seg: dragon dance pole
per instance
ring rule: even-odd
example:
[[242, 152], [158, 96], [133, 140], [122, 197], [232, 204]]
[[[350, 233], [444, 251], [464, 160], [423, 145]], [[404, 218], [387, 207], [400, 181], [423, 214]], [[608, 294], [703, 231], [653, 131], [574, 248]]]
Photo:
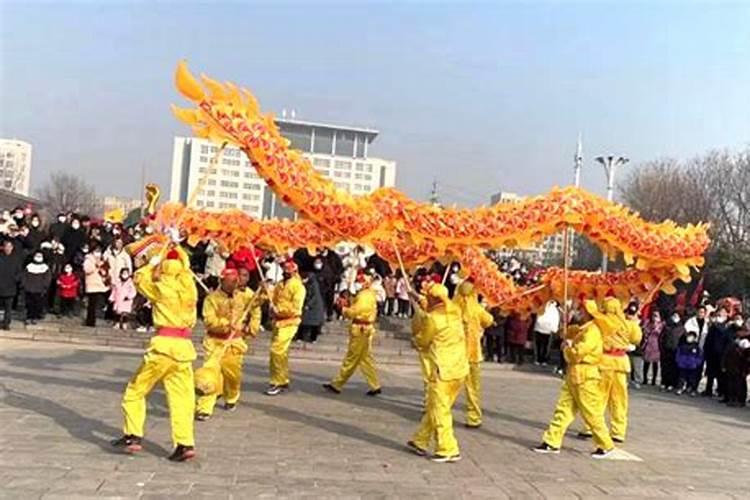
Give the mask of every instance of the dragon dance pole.
[[570, 248], [569, 241], [569, 227], [566, 225], [564, 232], [563, 253], [563, 323], [562, 338], [565, 339], [567, 338], [569, 312], [568, 301], [568, 297], [569, 291], [568, 287], [569, 259]]

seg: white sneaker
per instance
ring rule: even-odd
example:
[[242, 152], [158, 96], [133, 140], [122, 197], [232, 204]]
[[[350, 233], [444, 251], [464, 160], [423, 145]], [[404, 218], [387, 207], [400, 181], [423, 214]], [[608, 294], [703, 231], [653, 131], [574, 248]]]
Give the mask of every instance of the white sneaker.
[[605, 459], [609, 457], [613, 452], [615, 448], [613, 448], [609, 450], [603, 450], [600, 448], [596, 449], [590, 456], [594, 459]]

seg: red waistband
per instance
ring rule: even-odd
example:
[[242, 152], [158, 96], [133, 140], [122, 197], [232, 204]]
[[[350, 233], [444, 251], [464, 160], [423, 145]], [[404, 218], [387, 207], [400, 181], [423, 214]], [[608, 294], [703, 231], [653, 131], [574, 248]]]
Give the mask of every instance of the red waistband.
[[274, 319], [277, 321], [281, 321], [293, 319], [301, 319], [301, 316], [299, 315], [290, 315], [288, 316], [276, 316]]
[[625, 349], [607, 349], [603, 351], [604, 353], [610, 356], [614, 356], [619, 357], [628, 355], [627, 354], [627, 350]]
[[182, 338], [186, 338], [186, 339], [191, 337], [192, 330], [189, 328], [163, 327], [159, 327], [157, 335], [159, 336], [172, 337]]

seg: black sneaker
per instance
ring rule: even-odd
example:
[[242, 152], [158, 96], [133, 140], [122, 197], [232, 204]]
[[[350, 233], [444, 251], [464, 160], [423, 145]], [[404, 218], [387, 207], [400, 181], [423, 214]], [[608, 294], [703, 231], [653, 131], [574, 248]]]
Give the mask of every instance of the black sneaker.
[[168, 458], [168, 460], [178, 462], [183, 462], [191, 459], [196, 456], [196, 452], [194, 446], [177, 445], [174, 451]]
[[375, 389], [367, 391], [366, 395], [369, 396], [374, 397], [380, 395], [382, 392], [381, 388], [376, 388], [378, 389]]
[[115, 447], [123, 450], [128, 453], [136, 453], [142, 451], [142, 438], [132, 435], [125, 435], [120, 438], [116, 440], [111, 441], [111, 445]]
[[435, 455], [429, 459], [433, 462], [440, 463], [451, 463], [460, 461], [462, 458], [460, 454], [449, 456], [439, 455]]
[[422, 457], [427, 455], [427, 451], [421, 448], [412, 441], [408, 441], [407, 446], [411, 451], [417, 455]]
[[577, 438], [582, 439], [588, 439], [592, 438], [593, 435], [590, 433], [584, 432], [582, 431], [577, 433]]
[[236, 403], [230, 403], [226, 402], [224, 405], [224, 410], [229, 411], [227, 412], [232, 412], [236, 411], [237, 405]]
[[481, 423], [475, 424], [465, 423], [464, 426], [465, 428], [470, 429], [478, 429], [480, 428], [482, 424]]
[[553, 447], [544, 442], [538, 446], [534, 448], [533, 447], [533, 451], [537, 453], [548, 454], [559, 454], [561, 449]]
[[624, 438], [614, 437], [612, 437], [612, 441], [619, 444], [623, 444], [624, 442]]
[[203, 422], [208, 421], [211, 417], [211, 415], [206, 413], [198, 412], [195, 416], [195, 420], [198, 421]]
[[327, 383], [322, 385], [322, 386], [325, 390], [334, 394], [340, 394], [341, 390], [338, 389], [331, 384]]
[[604, 450], [600, 448], [598, 448], [590, 455], [594, 459], [604, 459], [609, 458], [612, 453], [615, 449], [613, 448], [609, 450]]

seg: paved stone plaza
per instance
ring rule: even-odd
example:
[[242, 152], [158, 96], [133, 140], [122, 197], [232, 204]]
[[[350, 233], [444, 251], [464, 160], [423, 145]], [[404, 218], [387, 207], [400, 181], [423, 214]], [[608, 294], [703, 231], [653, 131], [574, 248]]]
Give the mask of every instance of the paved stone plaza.
[[266, 356], [252, 355], [246, 368], [245, 392], [239, 410], [230, 414], [218, 409], [213, 420], [197, 424], [198, 460], [176, 465], [164, 459], [171, 447], [165, 401], [160, 389], [150, 399], [146, 450], [136, 458], [113, 453], [107, 441], [120, 434], [120, 393], [141, 359], [138, 350], [0, 339], [0, 494], [1, 498], [173, 498], [179, 496], [194, 498], [602, 498], [748, 498], [750, 483], [750, 411], [724, 408], [713, 401], [668, 396], [649, 389], [636, 392], [632, 402], [632, 433], [625, 449], [643, 461], [594, 461], [587, 456], [591, 444], [569, 436], [561, 456], [538, 456], [528, 449], [537, 443], [555, 404], [559, 380], [546, 373], [500, 369], [495, 365], [485, 365], [485, 426], [480, 430], [464, 430], [461, 411], [455, 412], [464, 461], [454, 464], [435, 464], [406, 452], [404, 446], [421, 415], [421, 381], [415, 364], [390, 364], [382, 367], [384, 397], [374, 399], [363, 396], [366, 388], [357, 374], [341, 396], [326, 395], [320, 387], [337, 369], [336, 362], [292, 359], [293, 391], [272, 399], [261, 394], [266, 374]]

